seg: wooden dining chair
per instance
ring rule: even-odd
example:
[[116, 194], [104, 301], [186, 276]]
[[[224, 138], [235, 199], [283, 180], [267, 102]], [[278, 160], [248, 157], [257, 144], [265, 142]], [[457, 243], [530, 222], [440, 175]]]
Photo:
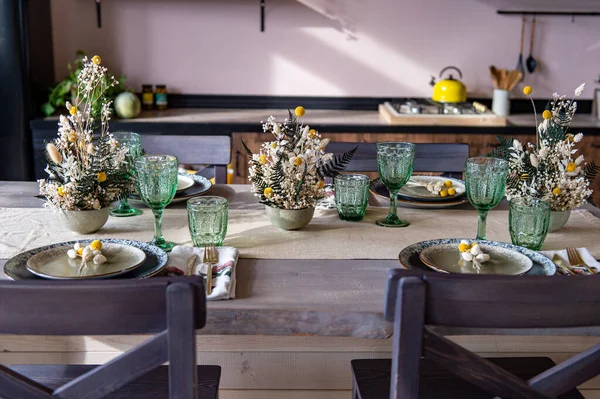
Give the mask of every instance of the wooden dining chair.
[[[436, 172], [444, 173], [448, 176], [461, 179], [464, 168], [465, 161], [469, 156], [469, 145], [460, 143], [416, 143], [416, 148], [413, 171], [416, 172]], [[345, 170], [349, 172], [375, 172], [378, 170], [377, 165], [377, 152], [376, 143], [362, 143], [330, 142], [327, 147], [327, 152], [338, 153], [342, 153], [358, 146], [358, 148], [349, 164]]]
[[[23, 335], [70, 335], [141, 334], [156, 333], [153, 337], [101, 366], [75, 365], [23, 365], [8, 367], [0, 365], [0, 399], [26, 399], [59, 398], [63, 399], [126, 398], [169, 398], [176, 399], [217, 398], [220, 375], [220, 366], [196, 366], [196, 330], [202, 328], [206, 321], [206, 302], [202, 280], [198, 277], [179, 277], [175, 278], [156, 278], [142, 281], [126, 280], [84, 281], [76, 282], [42, 281], [0, 282], [0, 334]], [[169, 360], [169, 366], [160, 366]]]
[[144, 134], [142, 137], [142, 145], [146, 153], [151, 154], [166, 154], [177, 156], [180, 164], [204, 164], [214, 166], [215, 183], [224, 184], [227, 182], [227, 166], [231, 161], [231, 137], [227, 136], [178, 135], [150, 135]]
[[354, 382], [353, 393], [354, 399], [392, 398], [396, 399], [437, 398], [490, 398], [494, 397], [522, 399], [583, 398], [575, 387], [600, 374], [600, 343], [558, 365], [548, 358], [482, 358], [436, 332], [434, 326], [498, 329], [559, 328], [600, 326], [600, 280], [594, 277], [570, 278], [539, 276], [462, 276], [392, 270], [388, 277], [384, 310], [385, 318], [394, 323], [393, 347], [392, 359], [352, 360]]

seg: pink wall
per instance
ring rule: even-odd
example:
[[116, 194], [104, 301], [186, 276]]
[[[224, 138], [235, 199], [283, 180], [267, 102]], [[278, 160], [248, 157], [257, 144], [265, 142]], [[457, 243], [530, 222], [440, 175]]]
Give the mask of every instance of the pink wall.
[[[302, 0], [334, 13], [349, 24], [353, 34], [340, 29], [340, 23], [294, 0], [267, 0], [266, 33], [259, 32], [258, 0], [103, 0], [102, 5], [104, 27], [96, 28], [95, 7], [92, 0], [52, 0], [54, 50], [57, 78], [64, 74], [66, 64], [78, 49], [100, 55], [114, 74], [127, 73], [129, 85], [139, 91], [141, 83], [167, 84], [170, 92], [184, 93], [348, 96], [430, 96], [429, 78], [447, 64], [461, 67], [470, 95], [491, 97], [492, 86], [488, 73], [488, 65], [512, 68], [516, 65], [521, 18], [496, 15], [494, 6], [475, 0]], [[579, 17], [572, 23], [569, 17], [538, 17], [534, 54], [539, 61], [539, 70], [524, 81], [533, 86], [537, 97], [549, 96], [555, 91], [568, 94], [582, 82], [588, 83], [585, 97], [592, 98], [595, 77], [600, 74], [600, 19]], [[525, 58], [529, 53], [529, 45], [525, 44]]]

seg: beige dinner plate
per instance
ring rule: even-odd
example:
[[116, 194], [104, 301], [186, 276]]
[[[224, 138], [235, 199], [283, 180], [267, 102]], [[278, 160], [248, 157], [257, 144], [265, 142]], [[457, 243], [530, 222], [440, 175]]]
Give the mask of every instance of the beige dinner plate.
[[187, 176], [180, 174], [178, 176], [177, 188], [175, 192], [180, 193], [186, 190], [194, 185], [195, 183], [193, 179]]
[[[448, 177], [432, 176], [425, 176], [415, 175], [410, 178], [409, 182], [399, 190], [399, 196], [403, 197], [406, 199], [416, 201], [451, 201], [459, 199], [465, 195], [465, 184], [460, 180]], [[441, 195], [430, 192], [425, 185], [432, 183], [440, 182], [444, 183], [448, 181], [452, 182], [452, 186], [457, 192], [453, 195], [449, 195], [443, 198]]]
[[490, 256], [489, 260], [480, 264], [480, 270], [476, 268], [474, 262], [466, 262], [461, 258], [460, 253], [456, 244], [442, 244], [438, 245], [434, 245], [424, 249], [419, 253], [419, 257], [422, 262], [433, 270], [444, 273], [463, 274], [511, 275], [516, 276], [524, 274], [532, 268], [533, 264], [532, 260], [525, 255], [507, 248], [496, 246], [480, 244], [482, 251]]
[[96, 266], [92, 261], [88, 261], [86, 266], [81, 269], [81, 258], [72, 259], [68, 257], [67, 251], [74, 247], [70, 245], [54, 247], [31, 256], [28, 260], [26, 266], [29, 271], [38, 276], [50, 279], [93, 279], [113, 277], [132, 270], [142, 264], [146, 258], [145, 252], [138, 248], [127, 245], [112, 243], [104, 243], [101, 252], [107, 258], [107, 262]]
[[[459, 196], [461, 197], [451, 199], [446, 201], [416, 201], [404, 199], [400, 197], [397, 198], [397, 206], [416, 209], [444, 209], [468, 203], [468, 199], [464, 196]], [[370, 192], [377, 197], [387, 202], [389, 201], [389, 193], [387, 189], [380, 179], [376, 178], [370, 183]]]

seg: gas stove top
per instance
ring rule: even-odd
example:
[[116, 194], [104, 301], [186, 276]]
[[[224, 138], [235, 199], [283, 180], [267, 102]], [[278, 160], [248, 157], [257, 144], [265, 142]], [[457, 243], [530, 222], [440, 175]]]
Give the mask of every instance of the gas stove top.
[[472, 103], [465, 102], [463, 103], [440, 103], [425, 99], [409, 99], [402, 102], [389, 102], [390, 106], [399, 114], [424, 114], [447, 115], [468, 115], [492, 113], [484, 105], [476, 102]]
[[476, 102], [472, 103], [439, 103], [424, 99], [419, 99], [415, 100], [409, 99], [409, 100], [386, 102], [379, 105], [379, 112], [382, 118], [390, 125], [418, 125], [422, 126], [433, 125], [464, 126], [506, 126], [507, 121], [505, 117], [501, 117], [494, 114], [484, 105]]

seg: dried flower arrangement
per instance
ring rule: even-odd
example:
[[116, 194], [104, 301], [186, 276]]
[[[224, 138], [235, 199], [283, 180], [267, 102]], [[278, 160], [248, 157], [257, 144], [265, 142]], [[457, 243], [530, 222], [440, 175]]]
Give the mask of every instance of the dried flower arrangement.
[[567, 211], [582, 205], [592, 194], [590, 184], [597, 175], [600, 168], [593, 162], [585, 163], [583, 155], [575, 156], [578, 150], [575, 145], [581, 142], [584, 134], [580, 133], [574, 135], [570, 133], [570, 125], [577, 108], [576, 100], [583, 93], [584, 83], [575, 90], [573, 99], [568, 99], [555, 93], [542, 114], [543, 120], [538, 126], [534, 102], [531, 98], [532, 88], [527, 85], [523, 91], [531, 99], [536, 117], [536, 143], [528, 143], [524, 145], [515, 139], [498, 137], [499, 144], [492, 155], [509, 161], [509, 172], [506, 189], [506, 195], [508, 199], [519, 197], [532, 197], [541, 199], [549, 203], [553, 211]]
[[[66, 107], [70, 115], [66, 117], [62, 114], [59, 119], [58, 137], [46, 145], [48, 164], [45, 170], [48, 174], [48, 178], [39, 180], [40, 194], [46, 197], [49, 206], [66, 210], [92, 210], [107, 207], [113, 202], [129, 194], [134, 188], [134, 182], [130, 173], [131, 161], [127, 148], [118, 144], [109, 131], [109, 122], [111, 115], [111, 102], [106, 99], [105, 95], [108, 90], [118, 83], [113, 76], [108, 77], [106, 68], [100, 65], [101, 61], [100, 56], [94, 56], [90, 61], [85, 56], [82, 61], [82, 68], [77, 78], [77, 92], [75, 103], [66, 102]], [[94, 119], [94, 109], [100, 108], [100, 126]]]
[[305, 113], [304, 107], [297, 107], [293, 113], [289, 111], [289, 117], [282, 123], [277, 123], [272, 115], [263, 126], [263, 131], [271, 133], [274, 137], [273, 141], [266, 142], [261, 145], [259, 153], [253, 154], [247, 146], [243, 144], [250, 158], [249, 165], [249, 179], [252, 183], [255, 195], [260, 198], [260, 202], [275, 208], [288, 209], [305, 209], [315, 205], [316, 200], [324, 196], [324, 178], [333, 177], [344, 169], [350, 161], [357, 147], [340, 155], [336, 155], [324, 152], [330, 139], [323, 139], [317, 131], [301, 123], [300, 119]]

